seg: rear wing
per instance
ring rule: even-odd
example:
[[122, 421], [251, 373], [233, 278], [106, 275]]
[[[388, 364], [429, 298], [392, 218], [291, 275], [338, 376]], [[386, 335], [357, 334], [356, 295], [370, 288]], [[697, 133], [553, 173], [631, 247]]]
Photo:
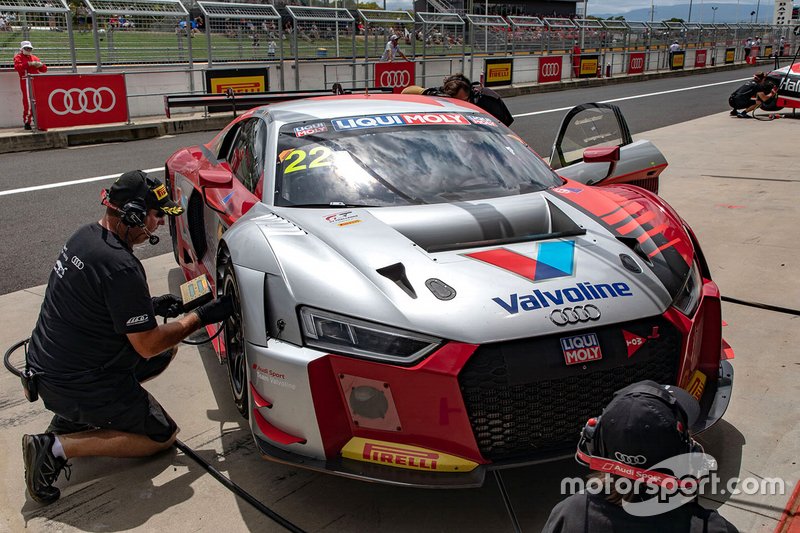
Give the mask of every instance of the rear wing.
[[164, 95], [164, 109], [167, 118], [171, 118], [171, 109], [182, 107], [204, 107], [213, 108], [213, 112], [232, 111], [235, 118], [238, 111], [248, 110], [254, 107], [287, 101], [315, 97], [336, 95], [355, 94], [360, 92], [371, 93], [381, 93], [388, 94], [394, 92], [392, 87], [383, 87], [343, 88], [340, 83], [334, 83], [330, 90], [292, 91], [246, 93], [236, 93], [230, 88], [224, 93], [200, 94], [189, 93]]

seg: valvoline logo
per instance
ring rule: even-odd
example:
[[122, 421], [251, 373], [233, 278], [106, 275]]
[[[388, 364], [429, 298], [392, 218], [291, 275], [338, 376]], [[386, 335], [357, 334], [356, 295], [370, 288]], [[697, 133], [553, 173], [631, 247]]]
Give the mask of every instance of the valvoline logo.
[[505, 248], [496, 249], [466, 254], [463, 254], [469, 258], [484, 262], [503, 269], [535, 282], [574, 275], [574, 267], [575, 243], [572, 239], [567, 241], [544, 242], [539, 244], [536, 257], [532, 258]]

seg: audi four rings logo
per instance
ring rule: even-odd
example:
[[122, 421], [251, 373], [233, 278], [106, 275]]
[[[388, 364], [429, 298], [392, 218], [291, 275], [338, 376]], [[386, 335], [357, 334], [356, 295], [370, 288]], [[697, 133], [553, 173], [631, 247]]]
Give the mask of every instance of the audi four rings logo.
[[639, 455], [629, 455], [623, 454], [619, 452], [615, 452], [614, 457], [619, 461], [629, 465], [641, 465], [646, 463], [646, 457]]
[[384, 87], [407, 87], [411, 82], [410, 78], [411, 78], [410, 72], [406, 70], [397, 70], [393, 71], [385, 71], [381, 73], [379, 80], [380, 85]]
[[551, 312], [550, 319], [553, 323], [559, 326], [563, 326], [569, 324], [574, 324], [598, 320], [601, 315], [600, 310], [595, 306], [591, 304], [583, 306], [579, 306], [557, 309]]
[[547, 63], [541, 66], [541, 74], [548, 77], [557, 76], [560, 72], [560, 63]]
[[[48, 104], [51, 111], [57, 115], [78, 114], [84, 113], [107, 112], [112, 110], [116, 104], [116, 95], [110, 88], [106, 87], [93, 88], [90, 87], [86, 88], [57, 89], [51, 92], [48, 99]], [[104, 105], [106, 99], [105, 94], [106, 92], [110, 98], [110, 103]]]
[[633, 69], [641, 69], [643, 66], [643, 58], [639, 57], [636, 57], [631, 59], [630, 67]]

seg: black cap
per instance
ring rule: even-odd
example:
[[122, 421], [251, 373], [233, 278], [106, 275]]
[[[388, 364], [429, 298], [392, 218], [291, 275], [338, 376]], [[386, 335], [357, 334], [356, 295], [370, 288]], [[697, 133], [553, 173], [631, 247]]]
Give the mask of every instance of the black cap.
[[700, 412], [700, 407], [696, 400], [684, 390], [676, 386], [664, 386], [648, 379], [628, 386], [616, 392], [612, 400], [604, 410], [599, 424], [601, 455], [607, 458], [642, 468], [647, 468], [671, 457], [690, 452], [689, 428], [696, 422]]
[[183, 212], [183, 208], [177, 203], [170, 199], [165, 185], [159, 180], [149, 176], [143, 170], [127, 171], [120, 175], [108, 191], [108, 198], [110, 202], [119, 207], [123, 207], [126, 203], [136, 199], [143, 200], [147, 209], [157, 209], [170, 216], [177, 216]]

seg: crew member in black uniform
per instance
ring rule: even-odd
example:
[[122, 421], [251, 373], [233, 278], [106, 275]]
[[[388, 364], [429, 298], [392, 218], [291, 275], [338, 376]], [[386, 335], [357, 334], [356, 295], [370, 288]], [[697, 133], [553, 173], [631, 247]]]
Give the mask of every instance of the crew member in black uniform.
[[[668, 470], [687, 470], [687, 472], [672, 472], [671, 481], [685, 480], [690, 473], [699, 479], [700, 467], [706, 459], [701, 446], [690, 437], [689, 429], [699, 416], [700, 408], [695, 399], [682, 389], [672, 386], [666, 387], [646, 379], [617, 391], [601, 416], [589, 420], [583, 430], [575, 458], [593, 471], [587, 484], [587, 488], [595, 482], [596, 489], [572, 495], [555, 506], [543, 529], [543, 533], [606, 533], [628, 531], [656, 533], [737, 533], [737, 529], [717, 512], [701, 507], [695, 497], [675, 508], [659, 508], [660, 497], [641, 482], [617, 483], [621, 474], [625, 482], [648, 476], [652, 479], [665, 474], [662, 467], [669, 465]], [[648, 514], [637, 509], [636, 515], [625, 508], [629, 504], [649, 504]], [[626, 486], [631, 489], [621, 493], [616, 488]]]
[[178, 431], [177, 425], [161, 406], [140, 384], [162, 372], [175, 354], [177, 343], [202, 326], [219, 322], [230, 316], [234, 307], [230, 298], [216, 299], [173, 321], [159, 325], [155, 316], [176, 317], [182, 313], [181, 299], [170, 294], [151, 298], [143, 266], [133, 253], [133, 246], [149, 241], [154, 245], [159, 239], [152, 233], [165, 222], [163, 216], [178, 216], [183, 209], [169, 198], [165, 185], [141, 171], [131, 171], [121, 175], [109, 190], [101, 193], [107, 211], [99, 221], [79, 228], [61, 249], [50, 276], [40, 314], [28, 347], [27, 364], [37, 375], [38, 391], [46, 407], [55, 414], [46, 433], [22, 436], [26, 486], [33, 499], [46, 505], [60, 498], [60, 490], [53, 485], [70, 458], [87, 456], [128, 457], [150, 456], [171, 446]]
[[509, 126], [513, 123], [514, 119], [504, 103], [498, 93], [490, 89], [482, 87], [478, 83], [472, 84], [469, 79], [460, 73], [456, 73], [449, 76], [445, 77], [442, 87], [430, 90], [426, 90], [423, 94], [434, 95], [442, 94], [450, 97], [470, 102], [483, 109], [502, 122], [504, 125]]

